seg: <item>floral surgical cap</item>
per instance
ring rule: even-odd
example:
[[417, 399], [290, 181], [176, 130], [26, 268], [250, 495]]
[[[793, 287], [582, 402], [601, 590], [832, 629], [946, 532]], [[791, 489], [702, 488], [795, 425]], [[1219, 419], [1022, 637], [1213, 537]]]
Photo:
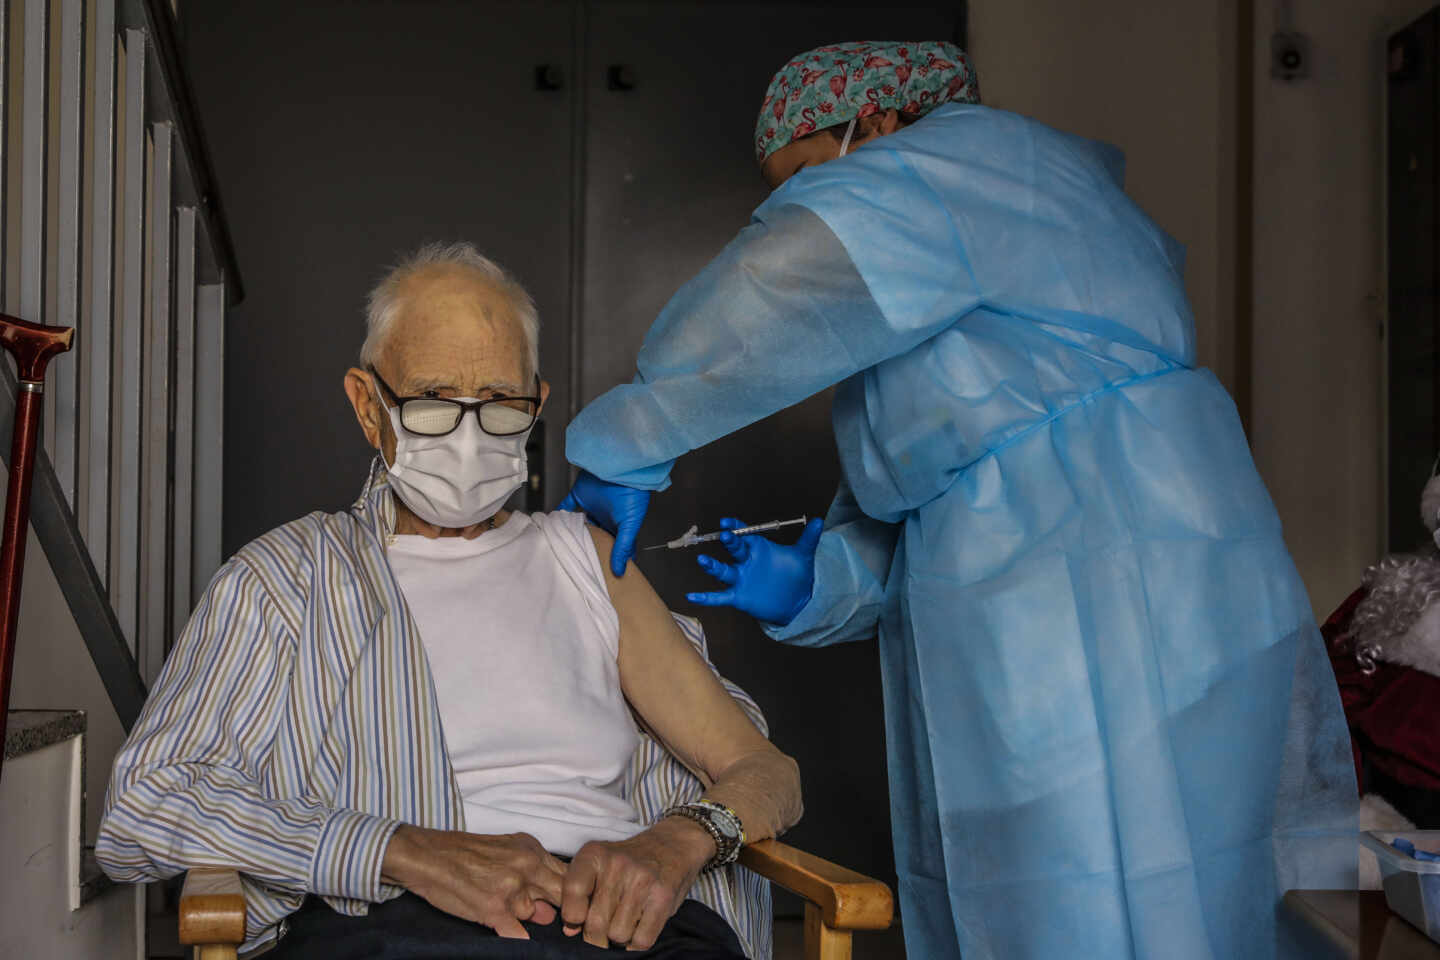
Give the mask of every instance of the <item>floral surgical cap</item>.
[[966, 54], [953, 44], [936, 40], [912, 43], [871, 41], [822, 46], [793, 58], [774, 75], [764, 97], [756, 127], [756, 158], [761, 164], [771, 154], [794, 141], [815, 131], [891, 108], [909, 114], [922, 115], [944, 102], [979, 103], [978, 80]]

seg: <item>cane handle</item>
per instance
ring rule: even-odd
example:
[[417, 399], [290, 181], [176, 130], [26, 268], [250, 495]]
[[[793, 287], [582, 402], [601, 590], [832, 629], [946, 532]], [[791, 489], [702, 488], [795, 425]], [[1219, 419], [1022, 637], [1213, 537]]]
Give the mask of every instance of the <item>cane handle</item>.
[[0, 313], [0, 343], [16, 360], [18, 377], [21, 381], [36, 383], [43, 381], [46, 368], [52, 357], [70, 349], [74, 332], [73, 328], [41, 325]]

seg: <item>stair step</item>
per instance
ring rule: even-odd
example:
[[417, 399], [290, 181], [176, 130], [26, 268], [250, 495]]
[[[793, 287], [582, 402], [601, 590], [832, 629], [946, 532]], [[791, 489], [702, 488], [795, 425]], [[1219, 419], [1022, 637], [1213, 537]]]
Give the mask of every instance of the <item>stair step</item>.
[[84, 733], [87, 727], [86, 713], [81, 710], [11, 710], [8, 715], [5, 740], [5, 758], [9, 759], [20, 756]]
[[93, 846], [82, 846], [82, 854], [80, 876], [80, 902], [82, 906], [92, 901], [114, 886], [115, 882], [106, 875], [96, 861]]

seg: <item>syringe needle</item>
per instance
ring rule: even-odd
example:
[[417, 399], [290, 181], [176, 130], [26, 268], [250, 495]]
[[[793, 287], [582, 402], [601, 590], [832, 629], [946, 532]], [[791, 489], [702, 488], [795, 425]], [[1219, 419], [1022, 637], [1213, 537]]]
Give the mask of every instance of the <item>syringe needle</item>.
[[726, 533], [741, 536], [764, 532], [807, 522], [808, 517], [804, 516], [792, 520], [775, 521], [729, 530], [724, 530], [701, 534], [697, 533], [698, 527], [693, 525], [687, 532], [680, 537], [665, 543], [643, 548], [647, 551], [665, 548], [672, 549], [682, 548], [721, 539]]

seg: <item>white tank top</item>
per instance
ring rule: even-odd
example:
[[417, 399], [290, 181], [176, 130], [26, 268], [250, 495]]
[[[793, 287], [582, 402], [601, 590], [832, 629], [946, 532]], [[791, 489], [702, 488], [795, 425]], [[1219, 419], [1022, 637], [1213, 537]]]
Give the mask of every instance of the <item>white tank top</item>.
[[638, 732], [620, 687], [618, 668], [618, 618], [609, 598], [599, 560], [581, 513], [560, 512], [530, 516], [515, 513], [500, 527], [473, 539], [394, 536], [387, 555], [423, 641], [434, 680], [446, 745], [464, 805], [466, 831], [479, 834], [530, 833], [550, 852], [570, 857], [590, 840], [624, 840], [641, 831], [635, 806], [621, 797], [620, 782], [638, 745]]

